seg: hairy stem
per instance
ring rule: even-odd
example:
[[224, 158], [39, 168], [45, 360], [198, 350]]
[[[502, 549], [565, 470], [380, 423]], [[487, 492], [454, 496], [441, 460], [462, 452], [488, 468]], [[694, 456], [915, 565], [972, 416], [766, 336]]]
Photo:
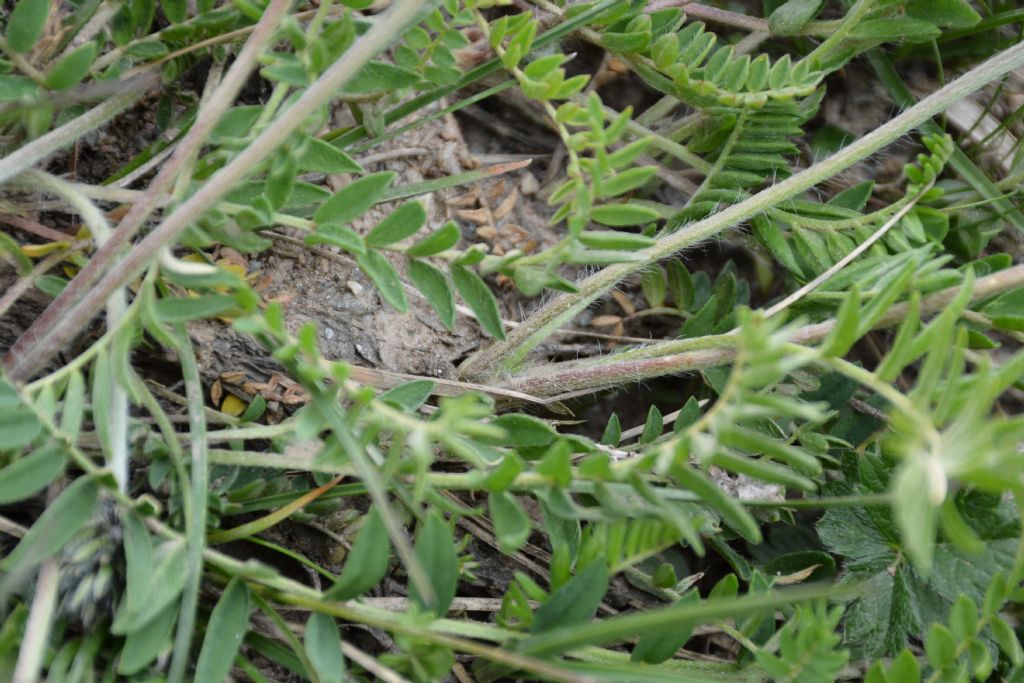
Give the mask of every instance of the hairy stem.
[[921, 125], [950, 105], [1010, 71], [1024, 64], [1024, 44], [1018, 44], [993, 57], [942, 88], [893, 119], [828, 158], [740, 203], [664, 237], [659, 243], [641, 252], [643, 260], [610, 266], [580, 282], [578, 292], [559, 296], [541, 308], [508, 336], [506, 341], [494, 344], [467, 360], [459, 370], [464, 377], [486, 379], [518, 369], [527, 355], [557, 329], [603, 295], [618, 282], [660, 260], [733, 227], [837, 174]]
[[[571, 364], [567, 363], [548, 365], [505, 384], [504, 388], [540, 397], [554, 397], [586, 391], [595, 391], [627, 382], [730, 364], [736, 356], [737, 336], [730, 334], [713, 336], [667, 343], [647, 348], [643, 357], [616, 361], [615, 355], [592, 365]], [[973, 300], [979, 300], [1024, 285], [1024, 265], [1019, 265], [979, 279], [975, 282], [972, 292]], [[812, 344], [827, 338], [838, 322], [834, 318], [798, 329], [790, 341], [800, 344]], [[920, 306], [922, 315], [933, 314], [943, 310], [962, 289], [957, 285], [922, 298]], [[909, 303], [901, 303], [892, 307], [877, 323], [876, 328], [889, 327], [900, 323], [905, 317]]]

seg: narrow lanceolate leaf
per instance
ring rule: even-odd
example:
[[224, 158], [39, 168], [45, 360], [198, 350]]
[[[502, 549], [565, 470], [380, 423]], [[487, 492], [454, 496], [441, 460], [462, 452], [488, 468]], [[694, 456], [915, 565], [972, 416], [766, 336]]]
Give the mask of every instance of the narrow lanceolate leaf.
[[88, 73], [97, 53], [96, 42], [88, 42], [74, 50], [59, 60], [47, 73], [44, 80], [46, 87], [57, 90], [66, 89], [78, 84]]
[[0, 561], [0, 571], [11, 573], [27, 570], [39, 564], [51, 556], [67, 543], [90, 518], [95, 507], [98, 497], [98, 485], [92, 477], [86, 476], [75, 480], [49, 505], [9, 555]]
[[397, 273], [394, 268], [384, 255], [377, 251], [370, 249], [365, 254], [356, 256], [357, 262], [374, 283], [384, 300], [398, 311], [404, 313], [409, 309], [402, 285]]
[[657, 211], [650, 207], [633, 204], [611, 204], [594, 207], [591, 211], [591, 217], [595, 222], [609, 226], [628, 226], [644, 224], [659, 220], [661, 216]]
[[5, 35], [9, 49], [17, 53], [25, 53], [31, 50], [41, 35], [50, 11], [50, 0], [19, 0], [10, 14]]
[[656, 242], [653, 238], [641, 234], [612, 231], [583, 231], [578, 237], [581, 243], [590, 248], [615, 250], [619, 249], [628, 250], [638, 250], [653, 246]]
[[418, 260], [413, 259], [408, 262], [407, 272], [412, 283], [424, 296], [438, 315], [445, 327], [450, 330], [454, 328], [455, 318], [455, 310], [454, 297], [447, 278], [441, 271], [429, 264]]
[[484, 330], [499, 340], [505, 339], [503, 326], [498, 309], [497, 302], [493, 294], [484, 282], [474, 273], [460, 266], [452, 266], [451, 271], [456, 288], [463, 299], [473, 311]]
[[371, 509], [366, 517], [347, 558], [339, 581], [326, 594], [329, 599], [345, 600], [360, 596], [379, 582], [387, 571], [390, 545], [387, 533], [379, 514], [375, 509]]
[[305, 171], [327, 173], [362, 173], [364, 169], [346, 153], [324, 141], [309, 135], [299, 149], [297, 161], [300, 170]]
[[413, 584], [409, 588], [410, 598], [423, 609], [431, 611], [438, 616], [443, 616], [447, 611], [455, 595], [458, 581], [458, 560], [455, 548], [455, 543], [451, 530], [440, 514], [436, 510], [429, 513], [418, 534], [415, 546], [415, 553], [430, 580], [435, 595], [433, 603], [429, 605]]
[[360, 216], [384, 196], [387, 189], [394, 180], [397, 174], [393, 170], [369, 175], [354, 181], [321, 205], [314, 215], [314, 220], [318, 223], [344, 223], [349, 222]]
[[341, 683], [344, 678], [345, 666], [341, 651], [341, 641], [337, 625], [332, 617], [324, 614], [314, 612], [307, 621], [304, 644], [308, 658], [316, 673], [322, 683]]
[[608, 588], [609, 573], [603, 559], [599, 559], [588, 566], [553, 593], [547, 601], [537, 610], [531, 630], [534, 634], [562, 627], [575, 626], [589, 621], [594, 615]]
[[196, 683], [219, 683], [225, 680], [229, 673], [248, 626], [249, 614], [249, 590], [245, 583], [236, 576], [228, 585], [212, 612], [197, 663], [195, 679]]
[[51, 445], [39, 449], [30, 455], [15, 461], [0, 470], [0, 504], [6, 504], [27, 498], [37, 493], [56, 478], [64, 470], [65, 456], [58, 447]]
[[371, 246], [385, 246], [401, 240], [414, 234], [421, 229], [426, 220], [426, 212], [419, 202], [413, 201], [404, 204], [399, 207], [374, 227], [365, 237], [365, 242]]

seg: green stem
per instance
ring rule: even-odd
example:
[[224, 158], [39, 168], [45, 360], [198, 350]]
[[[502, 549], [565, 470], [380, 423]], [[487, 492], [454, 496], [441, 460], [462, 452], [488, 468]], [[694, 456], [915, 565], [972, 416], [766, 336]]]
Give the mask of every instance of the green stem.
[[991, 58], [908, 109], [882, 126], [855, 141], [832, 156], [742, 202], [666, 236], [655, 245], [641, 252], [642, 260], [608, 267], [580, 282], [576, 293], [561, 295], [544, 306], [510, 333], [506, 341], [494, 344], [467, 360], [459, 370], [464, 377], [484, 379], [519, 369], [527, 355], [553, 333], [620, 281], [660, 260], [736, 226], [846, 169], [921, 125], [953, 103], [967, 96], [993, 80], [1024, 64], [1024, 43], [1014, 46]]

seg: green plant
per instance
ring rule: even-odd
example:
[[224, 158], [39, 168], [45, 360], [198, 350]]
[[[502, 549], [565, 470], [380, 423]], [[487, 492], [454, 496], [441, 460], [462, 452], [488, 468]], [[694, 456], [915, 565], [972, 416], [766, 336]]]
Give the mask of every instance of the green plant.
[[[0, 374], [0, 679], [267, 680], [271, 669], [304, 680], [707, 680], [866, 681], [1017, 680], [1024, 664], [1017, 626], [1024, 566], [1021, 514], [1024, 268], [1013, 251], [1020, 227], [1020, 116], [1005, 76], [1024, 65], [1020, 12], [1007, 3], [907, 0], [765, 0], [762, 16], [700, 4], [606, 0], [590, 3], [398, 0], [379, 13], [365, 0], [304, 4], [256, 0], [69, 3], [20, 0], [0, 16], [0, 247], [10, 285], [0, 298], [0, 331], [11, 336]], [[530, 199], [546, 226], [536, 244], [497, 249], [432, 210], [436, 193], [473, 187], [524, 169], [521, 159], [409, 181], [376, 148], [497, 97], [555, 140], [550, 183]], [[249, 263], [272, 255], [283, 242], [365, 275], [391, 320], [427, 319], [437, 332], [479, 328], [483, 340], [451, 379], [364, 367], [326, 352], [316, 322], [291, 318], [289, 298], [270, 296]], [[819, 124], [845, 68], [870, 68], [904, 110], [859, 138], [829, 143]], [[100, 176], [74, 177], [79, 152], [129, 107], [163, 132], [118, 158]], [[242, 339], [270, 379], [226, 391], [206, 352], [224, 339]], [[971, 95], [1005, 116], [974, 148], [936, 117]], [[888, 181], [842, 179], [902, 137], [914, 149]], [[623, 107], [585, 58], [589, 50], [654, 104]], [[939, 73], [929, 95], [916, 102], [903, 81], [902, 59], [916, 59]], [[580, 314], [616, 290], [615, 303], [595, 318], [623, 328], [595, 334]], [[571, 414], [590, 393], [608, 421], [574, 428]], [[616, 341], [607, 353], [557, 346], [554, 335]], [[731, 258], [696, 258], [691, 248], [713, 239], [729, 243]], [[976, 153], [1000, 135], [1014, 153], [993, 165]], [[641, 380], [638, 410], [612, 400]], [[546, 298], [519, 321], [507, 312], [540, 295]], [[808, 138], [834, 152], [821, 160], [804, 153]], [[695, 641], [714, 657], [677, 656]], [[658, 384], [686, 372], [694, 381]]]

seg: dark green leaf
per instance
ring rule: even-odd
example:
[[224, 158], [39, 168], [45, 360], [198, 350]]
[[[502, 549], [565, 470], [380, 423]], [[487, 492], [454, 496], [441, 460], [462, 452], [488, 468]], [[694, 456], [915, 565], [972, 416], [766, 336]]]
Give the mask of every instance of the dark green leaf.
[[423, 609], [431, 611], [437, 616], [443, 616], [447, 611], [455, 596], [458, 580], [458, 559], [451, 530], [440, 514], [435, 510], [429, 513], [418, 534], [415, 546], [415, 554], [426, 572], [435, 595], [434, 603], [429, 605], [412, 583], [409, 588], [410, 599]]
[[375, 284], [384, 300], [398, 311], [403, 313], [409, 310], [403, 287], [396, 271], [386, 257], [379, 252], [371, 249], [364, 254], [356, 256], [356, 260], [359, 265]]
[[172, 645], [172, 631], [178, 617], [179, 605], [171, 604], [149, 622], [127, 634], [117, 666], [117, 672], [123, 676], [130, 676], [146, 668], [163, 652], [170, 649]]
[[609, 574], [603, 560], [597, 560], [589, 565], [552, 594], [545, 603], [538, 608], [531, 629], [534, 634], [559, 628], [579, 625], [587, 622], [593, 617], [608, 588]]
[[330, 599], [346, 600], [358, 597], [377, 584], [387, 572], [390, 543], [386, 530], [379, 514], [375, 509], [371, 509], [366, 516], [350, 552], [347, 557], [343, 571], [337, 582], [326, 594]]
[[398, 175], [392, 171], [385, 171], [365, 176], [354, 181], [336, 193], [320, 207], [314, 215], [314, 220], [318, 223], [346, 223], [359, 217], [384, 196], [388, 188]]
[[858, 39], [882, 42], [902, 41], [913, 42], [922, 42], [936, 38], [941, 35], [941, 31], [932, 23], [928, 21], [906, 17], [889, 17], [882, 19], [872, 19], [860, 22], [851, 32], [851, 37]]
[[617, 446], [621, 438], [622, 431], [619, 419], [615, 413], [613, 413], [607, 423], [600, 441], [601, 444], [613, 446]]
[[231, 580], [212, 611], [204, 640], [197, 660], [195, 678], [196, 683], [220, 683], [227, 678], [248, 626], [250, 608], [249, 603], [249, 591], [244, 581], [236, 577]]
[[460, 266], [452, 265], [451, 272], [456, 288], [463, 299], [473, 311], [482, 328], [498, 340], [505, 340], [502, 321], [498, 309], [497, 302], [492, 292], [483, 281], [474, 273], [467, 269]]
[[[667, 660], [675, 654], [691, 638], [695, 625], [691, 622], [682, 622], [669, 629], [665, 629], [661, 632], [645, 634], [635, 646], [631, 655], [631, 661], [652, 664], [659, 664]], [[694, 604], [700, 601], [699, 593], [695, 590], [688, 593], [674, 603], [675, 606]]]
[[954, 28], [964, 28], [973, 26], [979, 22], [981, 18], [967, 0], [909, 0], [906, 6], [906, 12], [908, 16], [926, 21], [941, 26], [948, 26]]
[[407, 271], [412, 284], [422, 293], [438, 315], [445, 327], [450, 330], [454, 328], [455, 320], [455, 306], [454, 297], [448, 280], [442, 272], [428, 263], [411, 258], [408, 264]]
[[[153, 619], [168, 605], [177, 599], [183, 589], [187, 572], [187, 551], [184, 541], [175, 541], [164, 542], [160, 549], [161, 558], [148, 576], [135, 575], [134, 581], [143, 585], [137, 588], [129, 587], [129, 593], [142, 597], [129, 602], [123, 602], [119, 607], [110, 628], [112, 633], [125, 635], [143, 626]], [[129, 580], [133, 581], [133, 575], [129, 574]]]
[[426, 213], [422, 205], [415, 200], [401, 205], [373, 228], [366, 236], [365, 241], [369, 246], [385, 246], [401, 240], [414, 234], [421, 229], [426, 220]]

